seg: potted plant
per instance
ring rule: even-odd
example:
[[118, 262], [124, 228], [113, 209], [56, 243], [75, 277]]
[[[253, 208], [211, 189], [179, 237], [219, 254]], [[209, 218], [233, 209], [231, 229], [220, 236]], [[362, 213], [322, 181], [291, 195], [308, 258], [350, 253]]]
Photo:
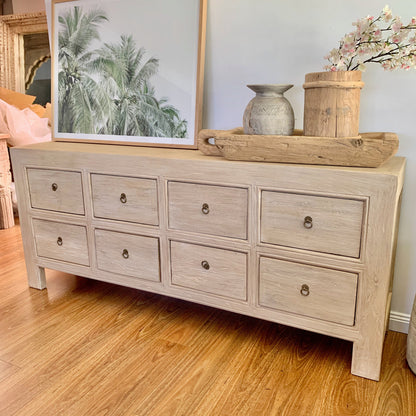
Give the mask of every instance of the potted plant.
[[332, 49], [326, 57], [329, 62], [324, 68], [326, 72], [313, 73], [305, 75], [304, 132], [305, 136], [342, 137], [354, 137], [359, 135], [359, 121], [360, 91], [364, 84], [361, 80], [361, 71], [365, 71], [367, 63], [375, 63], [381, 65], [385, 70], [404, 69], [416, 68], [416, 16], [407, 25], [403, 24], [400, 17], [393, 17], [390, 7], [386, 5], [378, 17], [368, 16], [353, 23], [355, 30], [347, 34], [340, 40], [339, 47]]

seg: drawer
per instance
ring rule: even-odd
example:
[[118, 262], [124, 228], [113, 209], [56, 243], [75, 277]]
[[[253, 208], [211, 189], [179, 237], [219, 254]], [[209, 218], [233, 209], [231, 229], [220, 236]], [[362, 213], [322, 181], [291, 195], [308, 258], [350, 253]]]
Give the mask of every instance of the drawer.
[[77, 172], [55, 170], [28, 168], [27, 173], [31, 204], [32, 208], [36, 208], [62, 212], [81, 215], [85, 213], [84, 208], [81, 173]]
[[248, 190], [243, 188], [208, 185], [178, 182], [168, 182], [169, 227], [173, 229], [220, 236], [231, 237], [241, 239], [247, 239]]
[[82, 226], [43, 220], [33, 219], [33, 225], [35, 238], [36, 250], [38, 256], [88, 266], [90, 262], [89, 261], [86, 227]]
[[266, 307], [350, 326], [354, 325], [358, 275], [357, 274], [307, 265], [264, 257], [260, 257], [259, 284], [259, 305]]
[[244, 253], [192, 244], [173, 241], [171, 241], [171, 261], [172, 283], [174, 285], [197, 290], [203, 292], [240, 300], [246, 300], [247, 296], [247, 255]]
[[144, 224], [151, 225], [158, 225], [158, 208], [157, 185], [157, 180], [132, 177], [115, 176], [96, 174], [92, 174], [91, 178], [93, 205], [94, 216], [100, 218], [111, 219]]
[[158, 238], [96, 229], [95, 234], [97, 263], [97, 267], [101, 270], [152, 281], [160, 281], [159, 241]]
[[365, 205], [363, 201], [349, 199], [317, 196], [269, 191], [263, 191], [261, 195], [261, 218], [260, 222], [261, 242], [309, 250], [358, 258], [360, 254], [362, 228]]

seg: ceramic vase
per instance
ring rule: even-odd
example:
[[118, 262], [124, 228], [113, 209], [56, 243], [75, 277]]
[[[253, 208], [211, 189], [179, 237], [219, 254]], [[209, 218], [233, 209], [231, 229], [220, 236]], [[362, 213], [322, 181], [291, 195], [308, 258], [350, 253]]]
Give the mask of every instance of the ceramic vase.
[[294, 85], [289, 84], [262, 84], [260, 85], [247, 85], [247, 87], [254, 91], [256, 95], [248, 104], [245, 110], [243, 118], [243, 128], [245, 134], [256, 135], [274, 135], [289, 136], [293, 133], [294, 125], [294, 113], [290, 102], [282, 95]]

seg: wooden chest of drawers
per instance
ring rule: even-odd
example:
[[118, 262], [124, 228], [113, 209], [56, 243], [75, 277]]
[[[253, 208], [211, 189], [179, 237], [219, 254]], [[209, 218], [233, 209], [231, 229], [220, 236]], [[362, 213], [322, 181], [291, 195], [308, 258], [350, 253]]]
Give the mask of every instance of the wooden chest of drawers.
[[384, 336], [389, 315], [396, 237], [405, 160], [397, 156], [378, 169], [344, 168], [237, 162], [202, 155], [197, 151], [64, 143], [53, 142], [12, 149], [12, 158], [17, 190], [29, 285], [39, 289], [46, 288], [44, 267], [184, 299], [348, 340], [353, 343], [352, 373], [375, 380], [379, 378]]

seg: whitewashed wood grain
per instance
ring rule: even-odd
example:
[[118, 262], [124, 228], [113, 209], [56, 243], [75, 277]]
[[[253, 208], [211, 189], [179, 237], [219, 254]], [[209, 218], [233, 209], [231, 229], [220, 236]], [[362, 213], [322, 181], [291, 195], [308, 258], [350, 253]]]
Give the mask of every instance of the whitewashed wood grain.
[[160, 281], [159, 241], [158, 238], [130, 234], [96, 229], [95, 232], [95, 243], [98, 269], [123, 275], [131, 276], [146, 280], [156, 281]]
[[[356, 274], [297, 263], [264, 257], [260, 257], [259, 289], [259, 305], [295, 313], [346, 325], [353, 325], [355, 318], [356, 295], [357, 289], [357, 278]], [[308, 289], [304, 289], [302, 294], [302, 285], [307, 285]]]
[[[89, 265], [88, 246], [86, 232], [86, 228], [82, 226], [43, 220], [33, 219], [33, 224], [37, 255], [43, 257], [84, 265]], [[62, 243], [58, 244], [58, 239], [61, 239]]]
[[[172, 283], [178, 286], [195, 289], [201, 291], [216, 294], [221, 296], [244, 300], [247, 298], [247, 257], [245, 253], [232, 251], [198, 245], [172, 241], [171, 244], [171, 255]], [[209, 268], [207, 269], [203, 267], [203, 262], [206, 262]]]
[[[130, 177], [92, 174], [91, 178], [93, 211], [95, 216], [99, 218], [103, 218], [134, 222], [145, 224], [154, 225], [158, 225], [158, 211], [157, 184], [156, 180]], [[126, 202], [122, 203], [122, 194], [124, 194]]]
[[[248, 201], [248, 190], [241, 188], [169, 181], [168, 187], [169, 227], [172, 229], [222, 236], [246, 239], [247, 235]], [[204, 214], [204, 208], [205, 204], [207, 208]]]
[[[263, 191], [261, 195], [261, 241], [268, 243], [353, 257], [359, 257], [360, 251], [362, 228], [365, 205], [363, 201], [328, 197], [278, 192]], [[305, 220], [308, 216], [311, 221]]]
[[62, 171], [45, 169], [34, 169], [28, 168], [27, 172], [30, 194], [31, 204], [33, 208], [43, 209], [83, 215], [84, 213], [84, 206], [81, 177], [79, 172]]

